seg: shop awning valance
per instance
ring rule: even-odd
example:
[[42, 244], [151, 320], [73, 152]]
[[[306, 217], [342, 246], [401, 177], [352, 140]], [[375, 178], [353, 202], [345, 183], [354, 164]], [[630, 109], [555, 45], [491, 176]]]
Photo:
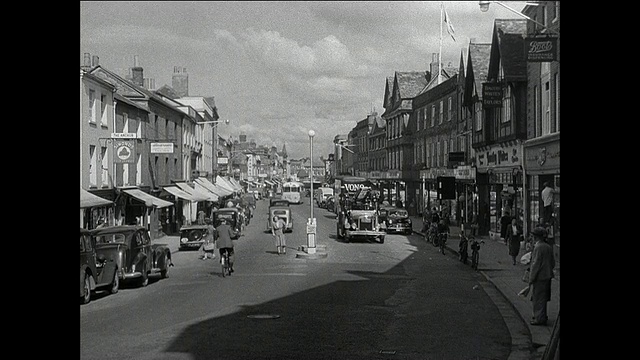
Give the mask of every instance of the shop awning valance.
[[196, 182], [194, 182], [195, 190], [204, 194], [208, 194], [208, 198], [207, 200], [216, 202], [219, 198], [219, 196], [215, 193], [209, 190], [201, 184]]
[[173, 206], [173, 203], [166, 201], [146, 193], [139, 189], [123, 189], [123, 192], [143, 202], [148, 205], [148, 204], [152, 204], [153, 207], [162, 208], [166, 207]]
[[225, 179], [218, 175], [216, 179], [216, 184], [223, 187], [224, 188], [232, 193], [236, 191], [234, 188], [235, 187], [231, 184]]
[[231, 195], [233, 192], [216, 184], [212, 183], [212, 182], [205, 178], [197, 178], [193, 181], [197, 183], [198, 183], [206, 188], [210, 191], [217, 195], [222, 197], [224, 196]]
[[111, 201], [103, 198], [99, 196], [95, 195], [84, 189], [80, 188], [80, 208], [86, 208], [100, 206], [104, 206], [111, 205], [114, 203]]
[[192, 201], [196, 201], [193, 196], [176, 186], [167, 186], [162, 188], [164, 189], [164, 190], [177, 197], [185, 200]]
[[271, 186], [275, 185], [275, 183], [271, 181], [267, 180], [263, 181], [267, 184]]

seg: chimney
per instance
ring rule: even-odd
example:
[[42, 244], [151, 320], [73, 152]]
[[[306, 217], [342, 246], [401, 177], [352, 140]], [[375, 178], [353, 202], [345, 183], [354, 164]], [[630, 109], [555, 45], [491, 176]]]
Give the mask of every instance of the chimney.
[[174, 66], [174, 72], [172, 78], [172, 87], [175, 91], [178, 97], [184, 97], [189, 96], [188, 87], [188, 75], [185, 67]]
[[430, 65], [430, 69], [431, 77], [437, 77], [439, 74], [438, 54], [439, 53], [432, 53], [432, 61]]
[[91, 58], [90, 53], [84, 53], [83, 63], [82, 68], [84, 70], [89, 70], [91, 67]]
[[99, 64], [99, 57], [95, 55], [92, 58], [92, 62], [91, 66], [94, 67], [98, 66]]
[[139, 66], [139, 64], [138, 55], [134, 55], [134, 67], [131, 68], [132, 78], [132, 82], [137, 85], [143, 87], [144, 87], [143, 68]]
[[149, 90], [156, 90], [155, 79], [153, 78], [144, 78], [144, 82], [145, 86], [144, 87]]

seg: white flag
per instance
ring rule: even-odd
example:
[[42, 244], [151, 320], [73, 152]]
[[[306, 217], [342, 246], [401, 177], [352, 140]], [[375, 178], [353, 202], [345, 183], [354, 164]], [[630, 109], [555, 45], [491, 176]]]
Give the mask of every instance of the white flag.
[[446, 8], [445, 10], [443, 5], [442, 8], [444, 12], [444, 22], [446, 23], [447, 27], [447, 31], [454, 41], [455, 43], [455, 31], [453, 25], [450, 20], [446, 11]]

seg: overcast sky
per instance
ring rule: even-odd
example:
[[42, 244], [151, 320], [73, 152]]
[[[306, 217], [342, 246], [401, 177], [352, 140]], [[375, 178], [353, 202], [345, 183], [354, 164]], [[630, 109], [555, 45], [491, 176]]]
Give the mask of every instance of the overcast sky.
[[[309, 156], [309, 130], [314, 129], [314, 159], [334, 152], [332, 141], [336, 135], [347, 133], [374, 109], [382, 114], [386, 77], [397, 71], [424, 71], [429, 69], [431, 54], [440, 51], [440, 1], [424, 2], [241, 2], [237, 1], [223, 2], [113, 2], [80, 2], [80, 66], [85, 52], [98, 56], [102, 66], [124, 75], [133, 66], [135, 54], [144, 70], [144, 78], [154, 78], [156, 86], [170, 85], [174, 66], [186, 67], [189, 78], [189, 96], [214, 96], [220, 119], [230, 119], [230, 125], [219, 124], [221, 136], [237, 138], [241, 133], [261, 145], [274, 145], [280, 150], [285, 143], [290, 158], [296, 159]], [[443, 25], [442, 62], [458, 67], [461, 54], [468, 46], [471, 37], [489, 44], [495, 19], [517, 19], [518, 15], [494, 3], [487, 12], [481, 12], [477, 1], [445, 1], [444, 5], [455, 31], [456, 42], [448, 34]], [[518, 11], [524, 8], [525, 2], [502, 2]]]

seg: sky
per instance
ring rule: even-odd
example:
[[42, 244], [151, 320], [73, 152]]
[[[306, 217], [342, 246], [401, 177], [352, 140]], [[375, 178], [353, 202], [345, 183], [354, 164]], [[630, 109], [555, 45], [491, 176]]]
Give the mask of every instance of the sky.
[[[469, 41], [490, 43], [494, 19], [517, 19], [522, 17], [498, 4], [491, 4], [487, 12], [480, 12], [478, 1], [374, 2], [364, 1], [250, 2], [232, 1], [210, 2], [169, 1], [101, 2], [81, 1], [80, 6], [80, 66], [85, 52], [98, 57], [100, 65], [119, 74], [127, 74], [137, 56], [145, 78], [155, 78], [156, 88], [171, 84], [174, 67], [187, 68], [190, 96], [214, 97], [220, 119], [229, 120], [229, 124], [218, 124], [221, 137], [237, 139], [242, 134], [259, 145], [274, 146], [280, 151], [285, 144], [290, 160], [308, 157], [310, 153], [309, 130], [314, 130], [313, 152], [315, 160], [334, 152], [333, 140], [338, 135], [345, 135], [372, 111], [382, 114], [386, 79], [398, 71], [428, 71], [433, 54], [442, 50], [442, 64], [458, 68], [462, 53], [465, 61]], [[446, 24], [440, 21], [442, 3], [453, 28], [456, 41], [448, 34]], [[526, 2], [502, 2], [519, 12], [524, 8]]]

